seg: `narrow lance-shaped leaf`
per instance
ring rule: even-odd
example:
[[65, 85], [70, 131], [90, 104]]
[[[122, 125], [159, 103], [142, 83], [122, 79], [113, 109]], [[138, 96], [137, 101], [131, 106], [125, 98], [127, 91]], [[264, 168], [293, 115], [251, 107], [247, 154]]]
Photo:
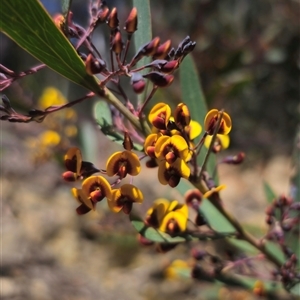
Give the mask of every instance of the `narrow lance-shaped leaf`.
[[53, 70], [70, 80], [96, 93], [100, 92], [99, 86], [95, 77], [91, 76], [86, 73], [84, 64], [71, 44], [59, 29], [55, 25], [51, 18], [39, 1], [35, 0], [15, 0], [13, 1], [2, 1], [1, 4], [0, 30], [8, 36], [22, 48]]
[[268, 203], [272, 203], [272, 202], [276, 197], [276, 195], [271, 187], [268, 183], [264, 181], [263, 183], [265, 196], [266, 196], [267, 200]]
[[[205, 97], [203, 93], [201, 85], [200, 80], [196, 67], [195, 63], [191, 55], [187, 55], [184, 59], [179, 68], [180, 76], [180, 84], [181, 88], [182, 100], [189, 108], [191, 114], [191, 118], [201, 124], [202, 128], [204, 128], [204, 119], [206, 115], [207, 111], [207, 107]], [[216, 164], [216, 160], [212, 153], [209, 159], [207, 166], [207, 170], [211, 176], [214, 171]], [[206, 152], [203, 148], [200, 154], [197, 159], [198, 164], [201, 166], [202, 162], [203, 163]], [[214, 179], [217, 181], [217, 178]]]
[[[143, 45], [152, 40], [151, 14], [150, 7], [150, 1], [148, 0], [142, 0], [144, 1], [137, 0], [133, 0], [133, 6], [137, 8], [138, 16], [138, 29], [134, 34], [134, 43], [136, 52], [142, 45]], [[138, 67], [147, 64], [147, 57], [144, 57], [137, 65]]]

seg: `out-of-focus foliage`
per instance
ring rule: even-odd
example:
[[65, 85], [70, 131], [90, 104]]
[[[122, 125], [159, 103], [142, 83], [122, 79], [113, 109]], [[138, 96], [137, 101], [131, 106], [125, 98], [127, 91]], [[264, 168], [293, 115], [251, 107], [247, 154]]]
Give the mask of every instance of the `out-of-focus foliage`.
[[[200, 73], [203, 87], [209, 106], [224, 107], [231, 113], [236, 125], [231, 135], [233, 146], [246, 150], [250, 145], [253, 150], [259, 151], [266, 155], [276, 153], [291, 152], [293, 139], [299, 117], [299, 73], [300, 65], [299, 50], [300, 44], [299, 27], [300, 9], [299, 2], [291, 0], [284, 1], [258, 0], [248, 1], [244, 0], [238, 1], [231, 0], [213, 1], [184, 1], [176, 2], [168, 0], [162, 1], [152, 0], [153, 14], [153, 37], [158, 33], [173, 40], [180, 39], [183, 35], [188, 33], [193, 40], [197, 41], [197, 45], [193, 54]], [[164, 32], [159, 31], [164, 27]]]

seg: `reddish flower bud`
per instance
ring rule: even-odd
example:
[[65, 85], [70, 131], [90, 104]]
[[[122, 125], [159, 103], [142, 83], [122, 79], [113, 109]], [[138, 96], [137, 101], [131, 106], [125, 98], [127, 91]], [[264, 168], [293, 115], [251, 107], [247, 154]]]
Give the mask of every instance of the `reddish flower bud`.
[[82, 215], [88, 213], [91, 209], [86, 206], [85, 204], [82, 204], [78, 207], [77, 207], [76, 211], [78, 215]]
[[167, 40], [167, 41], [160, 45], [157, 49], [154, 55], [153, 54], [153, 59], [165, 59], [167, 56], [171, 46], [171, 40]]
[[164, 75], [158, 72], [154, 72], [156, 71], [143, 75], [143, 77], [149, 79], [155, 85], [159, 87], [166, 87], [170, 85], [173, 81], [174, 80], [174, 76], [169, 74], [168, 75]]
[[78, 178], [77, 179], [77, 174], [70, 171], [67, 171], [63, 173], [62, 176], [65, 181], [69, 182], [73, 182], [77, 180]]
[[107, 19], [107, 23], [109, 27], [113, 30], [117, 28], [119, 24], [119, 22], [117, 14], [117, 8], [114, 7], [111, 11]]
[[155, 37], [154, 39], [141, 47], [139, 49], [133, 58], [130, 64], [132, 66], [133, 66], [144, 56], [152, 56], [156, 51], [158, 47], [160, 40], [160, 38], [159, 37]]
[[115, 35], [112, 41], [111, 48], [111, 50], [117, 54], [120, 54], [123, 48], [123, 44], [122, 40], [121, 33], [118, 31]]
[[91, 55], [93, 54], [89, 54], [86, 59], [85, 61], [85, 65], [87, 73], [90, 75], [98, 74], [100, 73], [106, 69], [106, 62], [99, 58], [95, 58]]
[[137, 11], [136, 7], [133, 7], [126, 21], [125, 20], [125, 24], [124, 28], [128, 34], [133, 34], [137, 29], [138, 19], [137, 15]]
[[123, 143], [122, 143], [125, 150], [131, 151], [133, 148], [133, 143], [128, 133], [128, 132], [125, 131], [124, 134], [124, 139]]
[[242, 152], [238, 153], [238, 154], [234, 156], [230, 156], [226, 157], [222, 160], [222, 163], [231, 164], [239, 164], [243, 162], [245, 157], [245, 153], [243, 152]]
[[138, 94], [142, 93], [144, 89], [146, 84], [144, 79], [142, 75], [139, 73], [132, 73], [131, 80], [130, 82], [134, 91]]
[[202, 193], [197, 189], [192, 189], [187, 191], [184, 196], [186, 204], [189, 206], [191, 206], [195, 209], [198, 210], [198, 208], [202, 200]]
[[107, 20], [109, 13], [109, 9], [106, 5], [102, 5], [98, 11], [97, 15], [96, 19], [97, 18], [96, 22], [97, 24], [102, 23], [103, 23]]
[[267, 208], [265, 209], [265, 213], [268, 215], [273, 216], [274, 214], [274, 206], [272, 205], [271, 205], [267, 206]]
[[191, 251], [191, 253], [192, 257], [196, 259], [197, 260], [201, 260], [207, 256], [207, 252], [204, 250], [200, 250], [193, 248]]
[[162, 66], [160, 70], [165, 73], [170, 73], [174, 71], [174, 70], [178, 68], [179, 64], [180, 63], [176, 60], [173, 60], [166, 63], [166, 64]]
[[181, 129], [190, 124], [191, 118], [189, 110], [186, 104], [182, 103], [181, 103], [179, 104], [178, 104], [174, 112], [174, 117], [176, 125]]

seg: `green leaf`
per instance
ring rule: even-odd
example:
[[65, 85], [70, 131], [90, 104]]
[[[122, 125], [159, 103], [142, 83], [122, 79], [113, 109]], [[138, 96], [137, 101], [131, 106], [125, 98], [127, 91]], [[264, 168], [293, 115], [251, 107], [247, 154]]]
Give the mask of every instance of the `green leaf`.
[[2, 1], [1, 4], [0, 30], [8, 36], [22, 48], [53, 70], [70, 80], [96, 93], [101, 92], [95, 77], [91, 76], [86, 73], [84, 64], [71, 44], [63, 34], [56, 26], [49, 15], [39, 1], [35, 0], [15, 0], [13, 1]]
[[61, 6], [63, 15], [66, 16], [68, 13], [70, 9], [72, 2], [72, 0], [61, 0]]
[[[215, 206], [207, 199], [203, 199], [201, 204], [199, 208], [199, 210], [204, 217], [206, 221], [213, 230], [219, 233], [230, 234], [230, 233], [234, 233], [236, 232], [234, 228], [231, 224]], [[189, 182], [185, 180], [181, 180], [179, 184], [176, 188], [179, 193], [184, 197], [185, 193], [189, 190], [191, 189], [195, 189], [195, 187]]]
[[[108, 104], [104, 101], [99, 100], [95, 105], [94, 108], [94, 116], [103, 134], [105, 135], [111, 140], [121, 145], [123, 144], [124, 139], [124, 135], [119, 132], [116, 131], [113, 122], [110, 109]], [[137, 143], [133, 143], [133, 148], [134, 150], [142, 152], [143, 150], [143, 145], [141, 145]]]
[[272, 201], [276, 198], [276, 194], [275, 193], [269, 184], [265, 181], [264, 180], [263, 184], [265, 196], [266, 196], [267, 200], [268, 203], [272, 203]]
[[265, 246], [265, 247], [268, 251], [269, 252], [273, 254], [281, 263], [282, 265], [285, 261], [285, 256], [278, 244], [275, 243], [270, 241], [266, 241]]
[[[152, 40], [152, 31], [151, 18], [150, 1], [148, 0], [133, 0], [133, 6], [137, 8], [138, 16], [138, 29], [134, 34], [134, 40], [135, 50], [137, 51], [140, 47], [149, 42]], [[148, 57], [144, 57], [138, 62], [137, 67], [142, 66], [146, 64], [150, 61]]]
[[[179, 68], [180, 76], [180, 83], [182, 96], [182, 100], [189, 108], [191, 114], [191, 118], [201, 124], [202, 128], [204, 128], [204, 119], [206, 115], [207, 111], [207, 107], [205, 98], [202, 89], [199, 76], [197, 70], [195, 63], [191, 55], [187, 55], [184, 59]], [[207, 164], [207, 171], [212, 175], [214, 171], [216, 164], [216, 160], [213, 154], [212, 153]], [[206, 152], [204, 147], [197, 159], [198, 164], [202, 166]]]

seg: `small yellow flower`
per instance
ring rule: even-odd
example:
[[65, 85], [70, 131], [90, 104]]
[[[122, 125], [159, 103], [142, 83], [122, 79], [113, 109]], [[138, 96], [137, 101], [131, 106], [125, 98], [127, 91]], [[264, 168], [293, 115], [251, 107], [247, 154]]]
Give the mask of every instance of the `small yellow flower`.
[[[206, 131], [209, 135], [213, 135], [214, 130], [217, 123], [221, 115], [221, 112], [216, 109], [212, 109], [206, 114], [204, 122], [204, 126]], [[222, 121], [221, 119], [220, 127], [217, 133], [226, 135], [230, 132], [232, 125], [231, 119], [229, 115], [227, 113], [223, 112]]]
[[144, 150], [147, 155], [152, 158], [156, 158], [155, 155], [155, 145], [159, 137], [163, 136], [162, 135], [161, 133], [150, 133], [145, 140], [144, 145]]
[[110, 176], [118, 175], [121, 179], [125, 178], [127, 174], [134, 176], [138, 175], [140, 172], [141, 167], [139, 159], [137, 155], [131, 151], [125, 150], [126, 151], [122, 151], [116, 152], [110, 156], [107, 162], [106, 167], [107, 175]]
[[159, 227], [163, 218], [167, 211], [170, 204], [170, 201], [164, 198], [160, 198], [156, 200], [155, 200], [151, 208], [149, 209], [148, 210], [146, 214], [146, 219], [145, 221], [147, 225], [157, 228]]
[[185, 231], [187, 226], [188, 212], [188, 208], [186, 204], [179, 204], [176, 200], [171, 202], [166, 214], [163, 218], [161, 223], [159, 227], [159, 230], [166, 232], [170, 234], [177, 234]]
[[[212, 150], [216, 153], [220, 152], [220, 151], [228, 148], [229, 147], [230, 139], [228, 135], [218, 134], [217, 134]], [[207, 135], [204, 142], [205, 147], [208, 148], [210, 147], [210, 144], [212, 140], [212, 136], [211, 135]]]
[[90, 176], [83, 181], [82, 186], [82, 191], [84, 195], [87, 195], [89, 202], [85, 203], [89, 208], [94, 209], [97, 202], [99, 202], [105, 198], [105, 197], [109, 199], [111, 196], [111, 186], [110, 184], [104, 177], [100, 176]]
[[149, 114], [148, 118], [151, 124], [155, 127], [162, 130], [166, 129], [171, 115], [171, 110], [170, 106], [164, 103], [158, 103], [152, 108]]
[[61, 139], [60, 135], [55, 131], [51, 130], [48, 130], [44, 132], [39, 136], [39, 139], [41, 143], [42, 146], [50, 146], [50, 147], [58, 145], [60, 143]]
[[45, 89], [44, 90], [42, 95], [39, 99], [39, 105], [44, 109], [51, 106], [58, 105], [62, 105], [67, 103], [67, 100], [62, 94], [59, 90], [53, 87], [49, 87]]
[[170, 234], [174, 234], [186, 231], [188, 216], [188, 208], [186, 204], [181, 204], [176, 200], [170, 201], [163, 198], [159, 198], [154, 202], [152, 207], [147, 211], [145, 223], [148, 225]]
[[80, 205], [76, 210], [77, 214], [81, 215], [84, 214], [88, 213], [90, 210], [94, 209], [94, 206], [93, 206], [91, 201], [85, 193], [80, 189], [72, 188], [72, 190], [71, 190], [74, 197], [78, 202]]
[[183, 137], [179, 135], [175, 135], [171, 137], [167, 136], [160, 136], [155, 145], [155, 156], [159, 159], [164, 159], [170, 164], [174, 163], [178, 157], [186, 161], [187, 158], [189, 154], [188, 144], [187, 143]]
[[111, 210], [112, 211], [116, 213], [122, 210], [123, 210], [124, 213], [128, 214], [131, 212], [133, 203], [142, 203], [143, 201], [143, 194], [138, 188], [131, 184], [124, 184], [118, 189], [113, 189], [110, 198], [108, 198], [108, 205]]
[[182, 103], [181, 103], [176, 106], [173, 116], [174, 114], [174, 119], [176, 124], [178, 127], [178, 128], [182, 129], [190, 124], [191, 118], [189, 110], [186, 104]]
[[161, 184], [165, 185], [169, 184], [172, 188], [177, 186], [179, 182], [181, 177], [188, 179], [190, 175], [190, 169], [184, 160], [177, 158], [177, 160], [172, 164], [170, 164], [166, 161], [161, 161], [159, 165], [158, 174], [158, 178]]

